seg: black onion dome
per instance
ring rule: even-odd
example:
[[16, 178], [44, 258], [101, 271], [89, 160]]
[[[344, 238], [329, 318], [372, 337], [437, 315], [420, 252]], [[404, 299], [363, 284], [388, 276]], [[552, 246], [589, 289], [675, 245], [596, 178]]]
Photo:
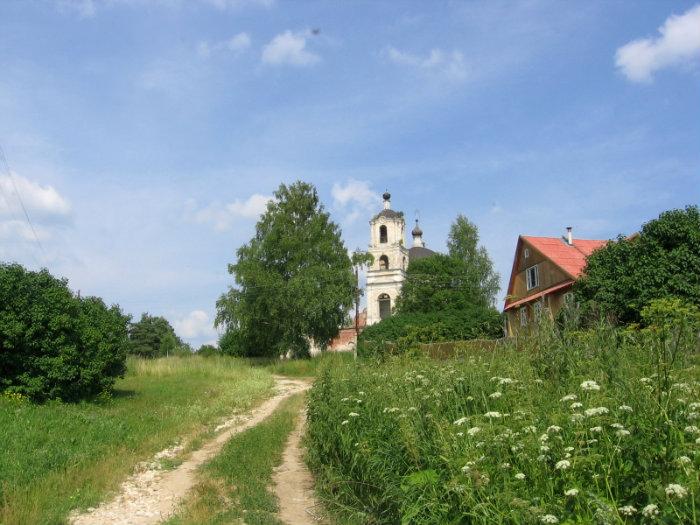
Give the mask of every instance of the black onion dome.
[[411, 233], [415, 237], [424, 235], [422, 230], [419, 226], [418, 222], [416, 219], [416, 224]]
[[391, 197], [390, 193], [387, 191], [385, 191], [382, 196], [384, 201], [389, 201]]

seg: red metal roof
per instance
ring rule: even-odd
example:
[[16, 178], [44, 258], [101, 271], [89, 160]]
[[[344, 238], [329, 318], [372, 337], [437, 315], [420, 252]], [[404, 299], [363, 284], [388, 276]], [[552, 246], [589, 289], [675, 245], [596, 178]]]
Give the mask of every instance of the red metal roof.
[[567, 273], [573, 278], [578, 278], [581, 274], [586, 264], [586, 258], [595, 250], [605, 245], [608, 241], [600, 240], [592, 240], [574, 239], [572, 247], [559, 238], [553, 237], [544, 237], [522, 236], [522, 238]]

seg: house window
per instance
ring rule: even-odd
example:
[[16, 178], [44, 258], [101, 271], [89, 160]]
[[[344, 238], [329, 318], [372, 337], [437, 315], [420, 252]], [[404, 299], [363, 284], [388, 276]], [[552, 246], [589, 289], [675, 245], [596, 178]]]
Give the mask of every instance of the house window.
[[388, 269], [389, 265], [389, 261], [387, 256], [386, 255], [382, 255], [379, 259], [379, 268], [380, 270], [384, 270]]
[[518, 310], [518, 314], [520, 321], [520, 325], [522, 326], [526, 326], [527, 324], [527, 307], [522, 307]]
[[381, 225], [379, 229], [379, 233], [380, 243], [387, 243], [388, 239], [387, 232], [387, 228], [385, 225]]
[[543, 305], [542, 301], [538, 301], [534, 303], [534, 317], [535, 321], [539, 323], [541, 319], [542, 315]]
[[379, 315], [381, 320], [388, 318], [391, 314], [391, 300], [388, 294], [383, 293], [379, 295], [378, 299], [379, 311]]
[[538, 265], [533, 265], [535, 266], [530, 267], [526, 270], [527, 284], [527, 289], [529, 290], [539, 286], [539, 278]]

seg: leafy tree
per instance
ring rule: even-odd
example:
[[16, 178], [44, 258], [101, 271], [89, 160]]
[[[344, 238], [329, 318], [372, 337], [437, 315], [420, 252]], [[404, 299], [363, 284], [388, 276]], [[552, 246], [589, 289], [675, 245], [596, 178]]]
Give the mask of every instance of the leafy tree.
[[266, 211], [256, 225], [255, 236], [237, 251], [237, 261], [229, 266], [229, 272], [235, 277], [236, 287], [232, 288], [217, 301], [217, 325], [227, 329], [219, 341], [222, 351], [236, 355], [257, 356], [279, 356], [291, 351], [296, 356], [308, 355], [310, 338], [324, 346], [336, 335], [353, 301], [355, 282], [350, 259], [341, 238], [338, 226], [332, 222], [320, 202], [315, 187], [303, 182], [297, 182], [289, 186], [282, 184], [275, 193], [275, 199], [269, 202]]
[[130, 353], [145, 357], [152, 358], [178, 354], [182, 350], [185, 345], [176, 334], [169, 322], [165, 318], [157, 316], [152, 316], [147, 313], [143, 313], [140, 320], [130, 326], [129, 334], [130, 344]]
[[500, 275], [493, 269], [493, 264], [485, 247], [478, 246], [479, 238], [477, 226], [471, 222], [463, 215], [459, 215], [451, 227], [447, 243], [449, 255], [460, 260], [464, 263], [463, 272], [467, 277], [467, 279], [477, 285], [479, 291], [489, 305], [493, 305], [500, 287]]
[[220, 349], [213, 345], [209, 344], [202, 344], [197, 351], [197, 355], [204, 357], [208, 357], [212, 356], [221, 355]]
[[16, 264], [2, 264], [0, 268], [0, 391], [15, 392], [36, 400], [57, 399], [75, 401], [111, 391], [115, 380], [124, 374], [128, 343], [127, 334], [128, 316], [123, 315], [117, 306], [107, 307], [100, 298], [90, 297], [81, 299], [73, 295], [67, 285], [67, 281], [55, 278], [46, 270], [31, 272]]
[[697, 206], [689, 206], [684, 209], [666, 211], [657, 218], [643, 225], [640, 234], [628, 238], [620, 236], [592, 254], [588, 259], [583, 277], [576, 283], [574, 289], [578, 299], [588, 313], [598, 311], [623, 323], [639, 322], [641, 309], [656, 299], [679, 298], [696, 305], [700, 305], [700, 212]]

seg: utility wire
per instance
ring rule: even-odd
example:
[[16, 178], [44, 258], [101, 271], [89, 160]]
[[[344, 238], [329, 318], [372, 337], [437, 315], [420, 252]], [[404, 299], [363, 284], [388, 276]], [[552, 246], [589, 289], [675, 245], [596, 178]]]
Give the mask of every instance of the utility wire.
[[[45, 261], [47, 260], [46, 253], [40, 241], [29, 215], [15, 181], [12, 172], [9, 167], [2, 145], [0, 145], [0, 167], [5, 171], [11, 182], [27, 222], [29, 225], [35, 241], [41, 252]], [[8, 206], [8, 209], [11, 209], [9, 201], [6, 196], [3, 187], [2, 191], [4, 200]], [[38, 262], [35, 257], [35, 262]]]

